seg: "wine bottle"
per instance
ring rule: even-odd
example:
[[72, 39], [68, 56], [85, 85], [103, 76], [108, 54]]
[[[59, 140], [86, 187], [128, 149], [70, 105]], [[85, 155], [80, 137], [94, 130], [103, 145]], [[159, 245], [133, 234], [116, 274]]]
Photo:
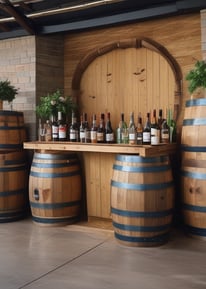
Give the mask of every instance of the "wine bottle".
[[45, 141], [51, 141], [52, 139], [52, 130], [51, 125], [49, 120], [46, 120], [45, 129]]
[[92, 121], [91, 129], [90, 131], [91, 143], [97, 143], [97, 129], [96, 118], [96, 114], [93, 114]]
[[120, 117], [120, 121], [118, 127], [116, 131], [116, 142], [119, 143], [128, 143], [128, 136], [127, 125], [125, 121], [124, 120], [124, 113], [121, 113]]
[[140, 113], [139, 112], [137, 123], [137, 143], [138, 145], [142, 145], [143, 143], [143, 131], [142, 118]]
[[90, 129], [89, 124], [87, 118], [87, 113], [85, 113], [84, 116], [85, 122], [84, 120], [85, 135], [85, 141], [86, 143], [90, 143], [91, 141]]
[[147, 113], [147, 115], [145, 125], [143, 131], [143, 145], [147, 145], [151, 144], [151, 126], [150, 117], [150, 113]]
[[108, 111], [107, 115], [107, 119], [105, 127], [105, 133], [106, 143], [114, 143], [114, 134], [113, 129], [111, 123], [110, 117], [110, 113]]
[[136, 144], [136, 129], [134, 121], [134, 115], [133, 111], [130, 115], [129, 130], [128, 129], [129, 133], [129, 144]]
[[58, 129], [59, 131], [58, 123], [55, 116], [53, 116], [52, 119], [52, 141], [58, 141]]
[[102, 113], [101, 112], [99, 124], [97, 130], [97, 143], [104, 143], [105, 141], [105, 129], [104, 118], [104, 114]]
[[80, 121], [79, 136], [80, 142], [84, 143], [85, 141], [85, 123], [84, 114], [80, 116]]
[[73, 111], [72, 113], [72, 117], [71, 124], [69, 128], [69, 138], [71, 142], [77, 142], [78, 140], [78, 129], [76, 119], [75, 113]]
[[163, 120], [161, 130], [161, 143], [169, 143], [170, 141], [170, 129], [167, 122], [168, 118], [168, 112], [166, 109], [166, 118]]
[[160, 142], [160, 129], [157, 122], [156, 113], [156, 108], [155, 110], [154, 108], [153, 113], [151, 124], [151, 145], [158, 145]]
[[61, 141], [66, 141], [67, 139], [67, 126], [65, 122], [64, 122], [62, 117], [62, 113], [60, 110], [58, 113], [58, 140]]

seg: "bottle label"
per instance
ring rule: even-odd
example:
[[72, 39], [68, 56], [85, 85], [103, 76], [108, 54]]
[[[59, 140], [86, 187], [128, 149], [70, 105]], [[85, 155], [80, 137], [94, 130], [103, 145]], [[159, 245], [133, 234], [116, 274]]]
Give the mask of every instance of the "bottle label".
[[151, 135], [150, 132], [143, 132], [143, 143], [150, 143], [151, 139]]
[[70, 140], [76, 140], [76, 131], [74, 130], [70, 130]]
[[60, 126], [59, 129], [59, 139], [66, 139], [66, 126]]
[[80, 140], [84, 140], [85, 138], [85, 132], [84, 131], [80, 131]]
[[159, 130], [155, 128], [151, 128], [151, 145], [158, 145], [160, 142], [160, 132]]
[[100, 142], [104, 141], [104, 133], [102, 132], [97, 132], [97, 141], [99, 142], [102, 141]]
[[114, 134], [112, 133], [107, 133], [106, 136], [106, 142], [113, 142], [114, 140]]
[[97, 131], [91, 131], [91, 141], [97, 140]]

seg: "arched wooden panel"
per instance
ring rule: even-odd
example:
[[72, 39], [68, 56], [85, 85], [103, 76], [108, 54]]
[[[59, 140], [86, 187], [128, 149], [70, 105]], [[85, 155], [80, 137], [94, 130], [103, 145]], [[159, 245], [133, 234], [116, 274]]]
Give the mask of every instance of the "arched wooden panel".
[[[182, 73], [176, 61], [164, 47], [150, 39], [143, 38], [141, 39], [124, 40], [119, 42], [106, 45], [93, 51], [84, 57], [79, 63], [74, 74], [72, 84], [73, 93], [77, 96], [80, 112], [87, 112], [90, 118], [94, 112], [99, 116], [102, 113], [110, 112], [112, 123], [114, 130], [118, 125], [121, 111], [125, 113], [125, 119], [128, 124], [130, 112], [134, 111], [136, 123], [138, 113], [141, 112], [144, 123], [146, 114], [154, 109], [160, 109], [172, 108], [174, 112], [174, 117], [177, 118], [181, 92]], [[112, 174], [112, 166], [114, 162], [114, 154], [94, 153], [84, 153], [83, 158], [85, 166], [87, 202], [88, 217], [95, 217], [110, 218], [110, 181]]]
[[[182, 73], [177, 62], [164, 47], [150, 39], [143, 38], [141, 39], [126, 40], [106, 45], [93, 51], [84, 57], [78, 65], [74, 74], [72, 84], [73, 92], [78, 94], [78, 99], [81, 110], [90, 113], [97, 113], [109, 111], [113, 114], [113, 121], [116, 126], [121, 111], [128, 115], [130, 111], [141, 112], [143, 116], [149, 111], [154, 108], [158, 109], [160, 108], [164, 109], [169, 107], [173, 109], [175, 118], [177, 118], [181, 92]], [[115, 107], [115, 115], [113, 112], [113, 107]]]

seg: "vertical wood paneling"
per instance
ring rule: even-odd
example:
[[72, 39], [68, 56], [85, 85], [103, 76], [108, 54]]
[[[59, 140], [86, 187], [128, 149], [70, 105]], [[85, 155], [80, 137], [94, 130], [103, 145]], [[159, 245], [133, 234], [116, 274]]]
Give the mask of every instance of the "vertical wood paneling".
[[[117, 126], [119, 120], [120, 112], [124, 111], [127, 123], [129, 119], [129, 111], [134, 110], [136, 114], [141, 111], [145, 119], [145, 113], [154, 108], [158, 108], [161, 106], [164, 110], [166, 105], [171, 107], [174, 103], [174, 93], [175, 89], [173, 72], [167, 66], [165, 61], [156, 53], [144, 48], [138, 49], [133, 48], [116, 50], [98, 57], [94, 62], [90, 64], [86, 71], [82, 76], [81, 81], [81, 93], [76, 92], [80, 100], [81, 110], [91, 113], [95, 110], [96, 113], [111, 111], [113, 127]], [[77, 66], [80, 60], [92, 50], [103, 47], [107, 43], [117, 42], [121, 39], [138, 38], [144, 36], [152, 39], [164, 46], [177, 61], [182, 69], [183, 75], [183, 91], [178, 122], [178, 133], [181, 134], [181, 129], [184, 111], [184, 104], [186, 99], [190, 97], [187, 88], [187, 83], [185, 80], [185, 75], [193, 66], [196, 60], [201, 58], [201, 36], [200, 13], [178, 16], [109, 28], [104, 28], [86, 32], [81, 32], [65, 36], [65, 68], [65, 90], [67, 94], [72, 94], [71, 83], [72, 77]], [[103, 175], [105, 171], [112, 167], [113, 160], [111, 155], [106, 163], [101, 162], [101, 157], [105, 160], [105, 155], [99, 156], [87, 155], [91, 162], [89, 167], [85, 169], [91, 169], [90, 175], [93, 181], [93, 174], [98, 175], [100, 172], [99, 186], [87, 187], [87, 197], [88, 215], [101, 216], [105, 218], [110, 217], [108, 212], [110, 207], [109, 197], [110, 183], [110, 177]], [[141, 66], [146, 66], [146, 72], [142, 73], [141, 76], [133, 74], [143, 67]], [[105, 211], [100, 207], [104, 198], [108, 203], [104, 203]], [[98, 166], [92, 167], [92, 158], [94, 158]], [[88, 97], [93, 95], [95, 90], [95, 98]], [[96, 70], [91, 67], [95, 64]], [[111, 72], [113, 75], [106, 75]], [[101, 167], [105, 165], [105, 170]]]

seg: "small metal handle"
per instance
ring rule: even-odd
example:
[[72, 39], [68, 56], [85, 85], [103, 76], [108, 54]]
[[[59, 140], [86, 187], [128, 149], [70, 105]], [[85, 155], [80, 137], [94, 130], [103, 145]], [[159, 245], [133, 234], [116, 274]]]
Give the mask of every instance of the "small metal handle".
[[38, 201], [39, 201], [39, 190], [36, 188], [35, 187], [33, 195], [35, 200]]

